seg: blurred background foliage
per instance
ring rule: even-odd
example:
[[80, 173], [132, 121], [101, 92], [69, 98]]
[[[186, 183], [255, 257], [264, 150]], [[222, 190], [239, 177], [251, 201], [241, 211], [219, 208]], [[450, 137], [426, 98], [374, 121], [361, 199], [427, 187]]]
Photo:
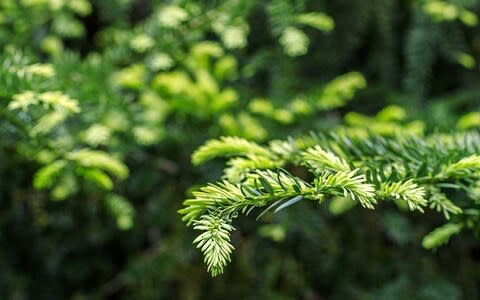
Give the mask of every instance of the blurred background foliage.
[[337, 201], [322, 209], [301, 205], [274, 217], [270, 226], [245, 220], [233, 239], [237, 250], [233, 262], [224, 275], [213, 280], [205, 270], [200, 255], [191, 244], [194, 233], [183, 225], [177, 212], [192, 187], [222, 176], [223, 163], [193, 168], [189, 155], [209, 138], [232, 134], [259, 142], [322, 130], [344, 130], [363, 134], [368, 130], [390, 136], [480, 128], [480, 76], [477, 61], [480, 56], [479, 3], [475, 0], [358, 0], [330, 1], [284, 0], [167, 1], [149, 0], [1, 0], [0, 7], [0, 201], [0, 299], [252, 299], [480, 299], [480, 244], [466, 233], [435, 252], [423, 250], [420, 239], [442, 221], [438, 214], [404, 214], [387, 205], [375, 211], [351, 210]]

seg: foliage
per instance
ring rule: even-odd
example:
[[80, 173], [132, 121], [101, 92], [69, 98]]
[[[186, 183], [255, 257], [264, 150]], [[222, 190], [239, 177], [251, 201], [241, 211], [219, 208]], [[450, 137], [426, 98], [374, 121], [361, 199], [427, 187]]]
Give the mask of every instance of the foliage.
[[[344, 135], [316, 136], [292, 142], [284, 141], [290, 144], [278, 159], [272, 148], [253, 152], [240, 150], [248, 141], [225, 138], [221, 141], [210, 141], [193, 155], [197, 157], [204, 153], [209, 153], [209, 157], [231, 155], [231, 149], [237, 148], [236, 155], [257, 161], [256, 156], [274, 157], [275, 161], [285, 160], [272, 167], [268, 165], [256, 165], [243, 171], [241, 183], [225, 181], [210, 185], [193, 194], [194, 198], [184, 201], [185, 208], [179, 211], [184, 215], [183, 220], [189, 223], [223, 220], [226, 225], [240, 213], [249, 213], [256, 208], [269, 206], [262, 214], [273, 207], [278, 206], [275, 212], [302, 200], [313, 200], [322, 202], [333, 196], [346, 198], [351, 201], [357, 201], [364, 207], [373, 209], [379, 200], [394, 200], [398, 205], [422, 212], [427, 205], [444, 213], [447, 219], [453, 214], [452, 224], [435, 230], [426, 237], [423, 244], [427, 248], [434, 248], [442, 243], [468, 223], [468, 227], [479, 230], [478, 217], [479, 211], [474, 197], [460, 207], [441, 193], [440, 189], [463, 189], [468, 193], [480, 178], [480, 135], [471, 132], [459, 135], [441, 136], [434, 135], [423, 138], [406, 137], [386, 138], [373, 135], [364, 140]], [[210, 247], [201, 247], [213, 276], [222, 272], [231, 251], [220, 254], [211, 251]], [[282, 168], [288, 164], [303, 166], [311, 173], [307, 178], [314, 178], [308, 181], [291, 174]], [[195, 229], [204, 231], [196, 241], [200, 241], [204, 244], [214, 243], [212, 228], [217, 228], [210, 226], [196, 226]], [[218, 247], [231, 250], [230, 235], [226, 232], [218, 242]], [[249, 148], [259, 148], [257, 144]], [[425, 195], [431, 190], [429, 197]]]
[[[287, 299], [310, 298], [346, 299], [439, 299], [478, 298], [478, 241], [468, 232], [478, 233], [478, 108], [478, 1], [384, 1], [228, 0], [224, 1], [158, 0], [1, 0], [0, 9], [0, 243], [0, 299], [224, 299]], [[208, 272], [226, 275], [214, 280], [204, 271], [191, 240], [204, 253]], [[238, 215], [256, 213], [261, 224]], [[327, 204], [329, 209], [317, 209], [306, 200]], [[420, 248], [422, 237], [425, 248], [442, 247], [433, 253]], [[185, 227], [176, 211], [180, 209], [189, 227]], [[228, 158], [225, 166], [218, 161], [217, 156]], [[352, 209], [358, 205], [376, 210]]]

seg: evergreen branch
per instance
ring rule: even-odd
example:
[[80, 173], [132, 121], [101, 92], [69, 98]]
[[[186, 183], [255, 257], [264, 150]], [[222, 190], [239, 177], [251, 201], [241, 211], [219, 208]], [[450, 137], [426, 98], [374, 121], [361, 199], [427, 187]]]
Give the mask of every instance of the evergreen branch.
[[444, 166], [441, 171], [439, 177], [461, 177], [467, 175], [472, 174], [476, 176], [480, 176], [480, 156], [475, 154], [463, 158], [457, 162]]
[[197, 150], [192, 156], [192, 162], [196, 165], [200, 164], [217, 157], [225, 157], [237, 155], [244, 155], [251, 154], [258, 155], [269, 156], [269, 152], [265, 148], [260, 146], [256, 143], [250, 142], [242, 138], [234, 137], [222, 137], [217, 140], [212, 140], [208, 142]]
[[445, 194], [440, 192], [438, 189], [434, 189], [431, 194], [430, 198], [429, 199], [429, 208], [436, 210], [438, 212], [442, 212], [447, 220], [450, 219], [450, 214], [454, 214], [455, 215], [460, 214], [464, 211], [459, 207], [457, 206], [450, 200], [449, 200]]
[[396, 199], [403, 200], [407, 202], [410, 210], [417, 210], [423, 213], [423, 209], [422, 207], [427, 205], [427, 201], [425, 198], [426, 193], [424, 188], [419, 186], [410, 179], [404, 182], [388, 182], [382, 183], [380, 187], [379, 196], [383, 198], [391, 198]]
[[105, 152], [94, 150], [85, 149], [81, 149], [67, 154], [67, 158], [75, 162], [79, 165], [84, 167], [93, 168], [97, 168], [105, 170], [122, 179], [126, 178], [129, 172], [127, 166], [120, 161]]
[[207, 266], [207, 270], [211, 273], [213, 277], [223, 273], [224, 268], [230, 260], [230, 255], [234, 249], [233, 245], [230, 242], [230, 232], [235, 228], [226, 221], [224, 219], [208, 215], [203, 215], [201, 219], [195, 222], [194, 230], [204, 231], [192, 242], [204, 253], [205, 257], [204, 261]]
[[326, 169], [336, 172], [350, 171], [350, 167], [347, 162], [333, 153], [328, 151], [323, 150], [320, 146], [316, 146], [308, 149], [302, 154], [303, 161], [308, 165], [318, 172], [322, 172]]
[[326, 194], [341, 196], [353, 200], [358, 200], [363, 207], [371, 209], [374, 209], [374, 206], [377, 202], [375, 198], [375, 189], [374, 185], [367, 183], [365, 175], [362, 174], [358, 175], [358, 169], [349, 172], [345, 171], [339, 172], [336, 174], [330, 174], [328, 173], [315, 179], [315, 185], [318, 190], [322, 191]]
[[[351, 200], [358, 200], [363, 207], [373, 209], [380, 199], [404, 200], [410, 209], [423, 212], [426, 206], [442, 213], [448, 220], [452, 214], [463, 215], [463, 210], [452, 202], [442, 193], [442, 189], [461, 188], [467, 190], [469, 196], [476, 197], [474, 191], [480, 172], [480, 160], [477, 154], [480, 148], [480, 134], [473, 132], [457, 135], [434, 135], [426, 137], [382, 137], [371, 134], [361, 139], [355, 136], [333, 134], [315, 135], [294, 140], [272, 142], [266, 148], [239, 138], [223, 138], [209, 142], [198, 150], [194, 156], [199, 163], [217, 156], [234, 156], [227, 163], [226, 180], [208, 185], [193, 193], [193, 198], [184, 201], [184, 208], [179, 211], [188, 225], [201, 221], [206, 230], [196, 242], [203, 241], [201, 245], [209, 271], [214, 275], [220, 274], [229, 260], [232, 249], [229, 238], [232, 227], [221, 234], [221, 238], [214, 238], [211, 232], [221, 223], [229, 224], [240, 213], [248, 215], [254, 208], [265, 207], [259, 218], [272, 209], [275, 213], [304, 199], [322, 201], [327, 197], [340, 197]], [[437, 246], [462, 229], [463, 225], [451, 225], [433, 232], [424, 239], [424, 247], [429, 248]], [[311, 181], [293, 175], [281, 168], [289, 165], [304, 166]]]
[[448, 242], [452, 236], [459, 233], [463, 227], [463, 224], [458, 224], [449, 223], [437, 228], [425, 236], [422, 242], [423, 247], [427, 249], [433, 249], [438, 247]]
[[282, 161], [275, 161], [267, 157], [261, 156], [253, 156], [251, 155], [246, 158], [238, 157], [230, 159], [227, 163], [228, 167], [226, 168], [224, 172], [227, 179], [233, 182], [240, 182], [245, 176], [248, 172], [252, 170], [272, 169], [282, 166]]

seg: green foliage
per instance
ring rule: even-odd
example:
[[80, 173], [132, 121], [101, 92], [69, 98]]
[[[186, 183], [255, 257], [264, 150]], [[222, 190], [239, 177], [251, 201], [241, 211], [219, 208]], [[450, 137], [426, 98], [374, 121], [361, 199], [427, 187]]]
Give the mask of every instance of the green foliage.
[[113, 194], [109, 194], [105, 199], [105, 204], [109, 213], [115, 217], [116, 221], [118, 227], [123, 230], [127, 230], [131, 228], [134, 224], [135, 209], [126, 199], [121, 196]]
[[453, 224], [449, 223], [437, 228], [425, 236], [422, 243], [423, 247], [430, 249], [436, 248], [449, 241], [449, 240], [453, 235], [458, 234], [461, 230], [463, 226], [462, 224]]
[[[208, 299], [317, 299], [476, 299], [480, 297], [476, 276], [480, 197], [478, 123], [478, 1], [430, 0], [409, 2], [385, 1], [228, 0], [224, 1], [56, 0], [1, 0], [0, 5], [0, 174], [0, 299]], [[433, 254], [419, 246], [420, 238], [443, 222], [447, 223], [425, 238], [427, 249], [444, 243], [451, 235], [466, 231]], [[191, 240], [204, 255], [208, 271], [223, 278], [213, 280], [203, 269]], [[259, 225], [238, 215], [256, 215]], [[182, 226], [177, 210], [189, 226]], [[328, 210], [315, 207], [327, 204]], [[462, 257], [461, 262], [447, 258]]]
[[423, 7], [423, 11], [429, 16], [436, 22], [453, 21], [458, 19], [462, 21], [466, 26], [475, 26], [478, 22], [477, 16], [472, 12], [466, 9], [455, 3], [450, 3], [446, 1], [431, 0], [429, 1], [424, 1]]
[[334, 23], [331, 17], [323, 13], [304, 13], [306, 14], [301, 14], [296, 16], [296, 22], [307, 25], [311, 26], [319, 30], [329, 32], [327, 31], [331, 31], [334, 27]]
[[469, 129], [477, 127], [480, 127], [480, 113], [476, 112], [472, 112], [463, 116], [459, 119], [457, 124], [458, 128], [463, 129]]
[[211, 216], [205, 215], [199, 220], [195, 222], [194, 230], [205, 231], [197, 237], [194, 242], [205, 254], [205, 262], [207, 265], [208, 271], [210, 271], [213, 276], [223, 273], [223, 269], [230, 260], [230, 254], [234, 249], [230, 242], [230, 233], [234, 228], [229, 224], [220, 218], [216, 218]]
[[34, 184], [35, 188], [39, 189], [52, 187], [55, 179], [59, 176], [66, 165], [66, 162], [62, 160], [58, 160], [42, 168], [35, 173]]
[[[244, 179], [239, 183], [225, 181], [210, 185], [193, 194], [194, 198], [184, 201], [185, 208], [178, 212], [184, 215], [183, 220], [190, 224], [208, 216], [222, 219], [227, 224], [240, 213], [248, 213], [255, 208], [268, 206], [267, 210], [282, 203], [275, 212], [293, 204], [303, 199], [321, 201], [330, 197], [341, 197], [358, 202], [364, 207], [373, 209], [379, 200], [392, 200], [404, 204], [411, 210], [422, 212], [427, 206], [443, 213], [448, 220], [451, 214], [457, 215], [473, 226], [471, 222], [477, 222], [476, 218], [463, 213], [463, 209], [454, 204], [440, 189], [473, 189], [473, 183], [480, 179], [480, 158], [476, 154], [480, 148], [480, 134], [472, 132], [460, 135], [442, 136], [434, 135], [423, 138], [409, 137], [385, 138], [373, 135], [363, 139], [337, 134], [316, 136], [295, 142], [291, 141], [293, 150], [280, 165], [263, 168], [252, 168], [245, 170]], [[242, 155], [246, 150], [247, 141], [231, 139], [226, 143], [225, 137], [222, 141], [210, 141], [194, 154], [194, 158], [208, 150], [208, 157]], [[433, 248], [445, 242], [451, 235], [460, 231], [463, 225], [452, 225], [435, 231], [425, 237], [423, 244], [425, 248]], [[213, 257], [217, 255], [208, 248], [201, 248], [209, 262], [208, 268], [214, 276], [222, 272], [231, 252], [225, 252], [216, 261]], [[303, 166], [311, 173], [312, 180], [307, 181], [282, 169], [287, 164]], [[254, 144], [249, 149], [262, 149], [262, 151], [250, 152], [250, 157], [265, 156], [266, 149]], [[475, 199], [471, 199], [464, 209], [478, 211]], [[232, 248], [226, 236], [224, 241], [229, 243], [225, 248]], [[427, 198], [427, 190], [435, 191]], [[302, 149], [305, 144], [317, 144]], [[271, 157], [276, 156], [271, 146]]]
[[124, 164], [113, 157], [103, 152], [84, 149], [80, 149], [68, 154], [68, 159], [69, 159], [79, 165], [84, 167], [101, 169], [107, 171], [116, 176], [120, 178], [124, 178], [128, 176], [128, 168]]
[[212, 140], [205, 144], [193, 154], [192, 159], [193, 163], [198, 165], [216, 157], [221, 156], [248, 155], [248, 154], [264, 156], [268, 156], [269, 152], [264, 148], [254, 143], [241, 138], [235, 137], [224, 137], [217, 140]]

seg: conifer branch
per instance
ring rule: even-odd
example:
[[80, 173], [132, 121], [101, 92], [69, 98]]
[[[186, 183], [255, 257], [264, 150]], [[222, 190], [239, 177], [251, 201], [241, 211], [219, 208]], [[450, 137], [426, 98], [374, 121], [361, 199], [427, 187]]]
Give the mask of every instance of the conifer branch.
[[[187, 225], [194, 224], [195, 229], [204, 231], [194, 242], [203, 251], [208, 270], [215, 276], [223, 272], [233, 250], [229, 237], [232, 230], [231, 221], [240, 214], [249, 214], [256, 208], [264, 208], [259, 217], [270, 211], [276, 213], [303, 200], [323, 201], [333, 197], [341, 197], [359, 202], [365, 208], [374, 209], [380, 200], [404, 201], [409, 209], [421, 212], [428, 208], [441, 212], [448, 221], [452, 215], [461, 216], [464, 211], [462, 207], [448, 199], [442, 191], [446, 189], [473, 189], [480, 176], [480, 135], [475, 132], [458, 135], [434, 135], [426, 137], [396, 137], [388, 138], [371, 134], [366, 138], [361, 139], [355, 136], [331, 134], [314, 135], [293, 140], [271, 142], [267, 147], [239, 138], [225, 137], [208, 142], [193, 154], [194, 163], [198, 164], [218, 156], [229, 157], [224, 180], [203, 187], [193, 193], [193, 198], [185, 200], [183, 209], [179, 211]], [[452, 224], [433, 232], [424, 239], [424, 246], [430, 248], [440, 245], [451, 235], [459, 232], [464, 226]], [[307, 175], [300, 177], [292, 174], [283, 168], [290, 165], [303, 167]], [[470, 205], [476, 205], [473, 198]]]

